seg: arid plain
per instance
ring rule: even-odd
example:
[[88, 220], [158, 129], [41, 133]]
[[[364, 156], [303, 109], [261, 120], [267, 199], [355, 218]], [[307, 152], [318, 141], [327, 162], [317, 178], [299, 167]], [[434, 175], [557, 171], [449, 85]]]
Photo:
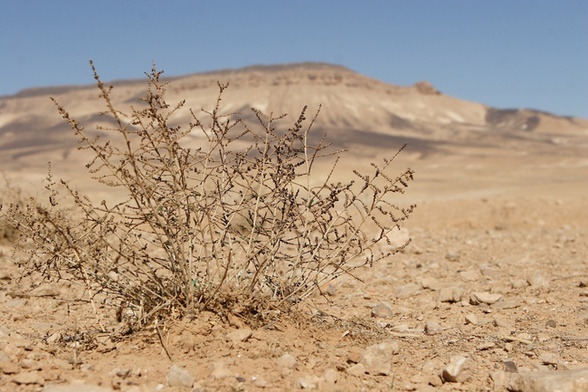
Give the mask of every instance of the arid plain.
[[[236, 316], [224, 321], [211, 312], [166, 323], [164, 337], [174, 368], [152, 328], [120, 341], [110, 341], [108, 332], [100, 331], [90, 305], [73, 301], [83, 295], [83, 289], [70, 285], [18, 279], [19, 271], [11, 261], [10, 244], [4, 241], [0, 255], [0, 391], [154, 391], [159, 390], [234, 391], [314, 389], [328, 391], [416, 390], [519, 391], [588, 391], [588, 176], [588, 121], [525, 109], [501, 110], [444, 95], [426, 81], [405, 88], [382, 83], [337, 66], [309, 63], [222, 71], [170, 79], [168, 102], [186, 99], [187, 107], [212, 109], [218, 92], [216, 82], [231, 82], [220, 107], [227, 113], [238, 112], [247, 120], [253, 120], [251, 106], [267, 113], [290, 115], [279, 122], [288, 128], [306, 104], [311, 115], [322, 106], [314, 128], [319, 137], [324, 130], [335, 147], [347, 149], [334, 176], [347, 179], [352, 171], [394, 154], [405, 142], [408, 146], [393, 162], [399, 173], [409, 166], [415, 171], [415, 179], [395, 202], [400, 205], [418, 204], [416, 210], [398, 234], [399, 243], [410, 237], [411, 242], [405, 250], [358, 273], [358, 279], [343, 277], [331, 283], [324, 292], [297, 306], [295, 312], [268, 318], [266, 324], [252, 325]], [[98, 186], [83, 169], [89, 158], [77, 150], [76, 139], [48, 97], [53, 96], [88, 129], [111, 125], [98, 115], [103, 108], [94, 85], [22, 91], [14, 96], [0, 97], [0, 169], [12, 184], [33, 195], [41, 196], [49, 160], [55, 177], [65, 179], [93, 198], [117, 198], [111, 189]], [[115, 106], [132, 106], [144, 93], [144, 80], [114, 82]], [[116, 327], [115, 314], [105, 315], [108, 325]], [[173, 120], [180, 125], [190, 117], [179, 115]]]

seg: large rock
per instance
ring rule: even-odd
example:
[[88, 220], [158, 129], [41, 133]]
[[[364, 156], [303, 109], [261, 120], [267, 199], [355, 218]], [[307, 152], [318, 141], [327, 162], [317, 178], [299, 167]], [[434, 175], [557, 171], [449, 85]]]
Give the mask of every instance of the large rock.
[[556, 371], [536, 371], [522, 372], [514, 377], [510, 383], [509, 390], [515, 392], [550, 392], [554, 391], [561, 392], [575, 392], [588, 391], [588, 368], [582, 369]]

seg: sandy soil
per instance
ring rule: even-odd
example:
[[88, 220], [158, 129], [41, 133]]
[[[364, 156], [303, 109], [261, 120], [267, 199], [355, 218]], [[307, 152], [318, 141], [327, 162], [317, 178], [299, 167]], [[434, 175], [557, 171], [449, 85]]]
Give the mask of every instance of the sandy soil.
[[[531, 159], [514, 151], [500, 158], [464, 153], [457, 157], [411, 158], [410, 150], [404, 163], [413, 165], [417, 173], [415, 184], [401, 201], [420, 204], [399, 237], [409, 235], [413, 242], [401, 253], [359, 273], [360, 282], [347, 276], [327, 286], [325, 296], [317, 295], [289, 314], [268, 314], [263, 322], [253, 326], [234, 316], [225, 321], [212, 313], [177, 319], [158, 327], [173, 363], [161, 345], [154, 327], [122, 341], [112, 342], [100, 329], [90, 306], [67, 300], [83, 293], [79, 287], [42, 284], [29, 293], [11, 262], [8, 244], [3, 247], [0, 268], [0, 391], [39, 391], [59, 384], [63, 390], [93, 391], [90, 386], [126, 391], [234, 391], [316, 389], [325, 391], [438, 390], [501, 391], [513, 384], [513, 379], [527, 371], [553, 371], [588, 368], [588, 209], [587, 168], [581, 154], [570, 157], [536, 155]], [[115, 326], [114, 314], [105, 321]]]

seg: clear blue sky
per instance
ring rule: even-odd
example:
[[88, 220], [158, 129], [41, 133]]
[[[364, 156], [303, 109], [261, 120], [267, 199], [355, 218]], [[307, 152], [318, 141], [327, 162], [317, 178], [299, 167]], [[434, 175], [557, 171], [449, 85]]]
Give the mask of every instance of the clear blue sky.
[[356, 0], [231, 0], [157, 0], [0, 0], [0, 95], [13, 94], [28, 87], [94, 83], [87, 61], [93, 58], [104, 80], [140, 78], [149, 70], [153, 61], [170, 76], [259, 64], [317, 61], [343, 65], [363, 74], [392, 84], [407, 85], [426, 79], [446, 94], [499, 107], [529, 107], [565, 115], [588, 117], [588, 0]]

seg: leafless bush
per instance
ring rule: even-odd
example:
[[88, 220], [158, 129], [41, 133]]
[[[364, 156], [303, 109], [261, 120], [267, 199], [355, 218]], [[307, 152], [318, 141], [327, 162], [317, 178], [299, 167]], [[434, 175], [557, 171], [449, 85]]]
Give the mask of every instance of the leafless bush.
[[261, 306], [288, 306], [305, 299], [327, 282], [373, 263], [399, 250], [379, 245], [388, 242], [391, 232], [410, 215], [414, 206], [400, 208], [389, 199], [396, 194], [403, 193], [414, 173], [409, 168], [398, 176], [389, 174], [394, 156], [372, 165], [370, 174], [354, 172], [355, 181], [333, 182], [333, 170], [318, 177], [312, 172], [317, 160], [338, 158], [342, 152], [333, 150], [323, 137], [315, 146], [310, 143], [309, 136], [316, 116], [307, 122], [305, 108], [290, 129], [278, 130], [277, 123], [283, 119], [252, 109], [259, 123], [253, 126], [235, 118], [234, 114], [222, 112], [221, 99], [226, 86], [219, 84], [220, 93], [212, 110], [190, 111], [192, 120], [183, 127], [170, 125], [172, 116], [184, 109], [184, 101], [172, 106], [165, 101], [165, 87], [155, 66], [148, 75], [148, 90], [141, 103], [127, 114], [114, 107], [111, 99], [112, 89], [104, 84], [91, 64], [106, 110], [103, 114], [114, 120], [116, 127], [99, 129], [106, 136], [94, 137], [55, 100], [59, 112], [75, 131], [81, 146], [93, 158], [86, 167], [102, 185], [123, 189], [126, 199], [114, 203], [105, 201], [97, 203], [77, 191], [65, 181], [55, 181], [50, 170], [47, 180], [48, 202], [32, 201], [25, 206], [11, 205], [2, 214], [22, 233], [20, 248], [26, 255], [19, 264], [27, 270], [40, 272], [46, 279], [66, 279], [84, 283], [91, 295], [104, 294], [120, 303], [119, 315], [133, 313], [133, 327], [140, 327], [173, 311], [190, 312], [205, 309], [219, 310], [225, 308], [251, 310]]

